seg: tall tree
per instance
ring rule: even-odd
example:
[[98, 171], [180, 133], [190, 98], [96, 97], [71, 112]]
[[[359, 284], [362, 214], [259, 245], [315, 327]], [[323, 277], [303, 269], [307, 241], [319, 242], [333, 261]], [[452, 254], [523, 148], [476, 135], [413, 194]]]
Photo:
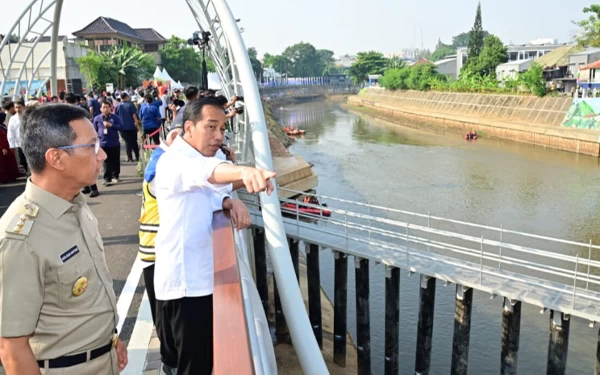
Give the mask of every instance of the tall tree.
[[370, 51], [368, 52], [360, 52], [357, 54], [355, 62], [350, 67], [349, 72], [350, 76], [355, 83], [360, 84], [365, 82], [370, 74], [382, 74], [388, 64], [388, 59], [386, 59], [382, 53], [374, 51]]
[[301, 42], [291, 46], [287, 47], [284, 51], [282, 55], [292, 63], [291, 70], [291, 75], [298, 77], [304, 77], [320, 75], [319, 68], [319, 61], [315, 47], [309, 43]]
[[484, 39], [484, 46], [478, 58], [477, 64], [474, 67], [473, 71], [483, 76], [490, 75], [495, 76], [496, 67], [508, 61], [508, 57], [507, 48], [497, 36], [491, 35]]
[[476, 62], [483, 48], [484, 41], [482, 24], [481, 9], [481, 3], [479, 2], [478, 4], [475, 21], [473, 27], [471, 31], [468, 46], [468, 64]]
[[[467, 47], [469, 44], [470, 39], [471, 35], [471, 31], [467, 31], [469, 32], [464, 32], [453, 37], [452, 40], [452, 46], [455, 48], [463, 47]], [[483, 40], [484, 38], [491, 34], [487, 31], [483, 30], [482, 34]]]
[[248, 49], [248, 56], [250, 60], [252, 67], [254, 73], [255, 79], [260, 80], [262, 76], [263, 72], [263, 67], [262, 63], [258, 60], [258, 55], [256, 49], [253, 47], [249, 48]]
[[577, 22], [573, 21], [574, 24], [578, 25], [581, 29], [579, 34], [576, 38], [579, 45], [585, 47], [600, 47], [600, 5], [594, 4], [583, 9], [584, 14], [590, 14], [587, 19]]
[[[163, 66], [169, 73], [174, 80], [191, 83], [199, 83], [201, 79], [202, 56], [194, 47], [187, 45], [186, 41], [173, 35], [161, 50], [161, 62]], [[215, 71], [214, 64], [207, 54], [207, 70], [211, 72]]]
[[334, 70], [335, 66], [334, 52], [330, 50], [322, 49], [318, 49], [316, 53], [318, 61], [318, 69], [313, 76], [319, 76], [327, 74]]

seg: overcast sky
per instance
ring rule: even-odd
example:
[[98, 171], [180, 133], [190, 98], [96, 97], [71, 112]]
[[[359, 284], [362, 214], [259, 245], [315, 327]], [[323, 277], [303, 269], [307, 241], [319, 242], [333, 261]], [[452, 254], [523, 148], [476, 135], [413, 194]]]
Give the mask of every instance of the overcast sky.
[[[281, 53], [285, 47], [301, 41], [310, 42], [316, 47], [333, 50], [337, 55], [374, 49], [385, 53], [398, 52], [403, 48], [422, 45], [433, 50], [439, 37], [448, 44], [454, 35], [470, 30], [474, 20], [478, 0], [427, 0], [423, 1], [365, 0], [228, 0], [236, 18], [241, 18], [240, 26], [245, 30], [243, 34], [247, 47], [256, 47], [260, 57], [266, 52], [273, 54]], [[591, 4], [588, 0], [482, 0], [483, 28], [497, 35], [506, 43], [524, 43], [536, 38], [552, 38], [566, 43], [577, 29], [570, 21], [583, 19], [582, 9]], [[81, 1], [65, 0], [60, 30], [61, 34], [69, 34], [82, 28], [99, 16], [107, 16], [124, 22], [135, 28], [152, 27], [168, 38], [173, 34], [188, 38], [197, 27], [184, 0], [149, 0], [139, 1], [123, 0]], [[6, 33], [29, 0], [0, 0], [2, 19], [0, 33]]]

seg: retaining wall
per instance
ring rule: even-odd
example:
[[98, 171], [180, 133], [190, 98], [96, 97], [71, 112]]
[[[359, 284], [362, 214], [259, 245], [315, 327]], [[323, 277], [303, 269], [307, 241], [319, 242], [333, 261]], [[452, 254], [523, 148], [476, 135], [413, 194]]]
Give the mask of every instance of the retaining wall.
[[404, 125], [427, 130], [440, 130], [461, 133], [474, 129], [488, 136], [600, 157], [600, 131], [566, 128], [560, 126], [572, 102], [572, 98], [555, 97], [541, 98], [525, 96], [432, 92], [402, 91], [391, 92], [381, 89], [364, 90], [357, 96], [349, 96], [349, 103], [373, 109], [371, 114], [384, 116], [389, 120], [398, 120]]

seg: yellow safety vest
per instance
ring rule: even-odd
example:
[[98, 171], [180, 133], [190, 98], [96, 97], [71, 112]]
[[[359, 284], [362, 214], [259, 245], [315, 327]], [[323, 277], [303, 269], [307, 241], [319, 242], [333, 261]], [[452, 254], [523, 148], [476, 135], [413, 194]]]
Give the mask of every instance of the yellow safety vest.
[[142, 194], [142, 205], [140, 218], [139, 243], [139, 247], [138, 256], [143, 262], [154, 263], [156, 258], [155, 255], [155, 240], [159, 227], [159, 217], [158, 206], [156, 198], [150, 191], [150, 183], [144, 180]]

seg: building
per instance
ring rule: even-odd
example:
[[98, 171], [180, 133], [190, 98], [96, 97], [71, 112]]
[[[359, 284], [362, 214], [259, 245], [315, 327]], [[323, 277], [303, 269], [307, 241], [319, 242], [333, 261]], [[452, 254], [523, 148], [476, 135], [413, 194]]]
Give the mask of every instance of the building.
[[[36, 90], [27, 94], [33, 94], [43, 86], [45, 86], [45, 92], [49, 92], [49, 82], [45, 79], [50, 76], [50, 55], [47, 53], [51, 48], [50, 36], [41, 36], [36, 46], [34, 39], [32, 42], [24, 43], [15, 56], [14, 61], [26, 61], [27, 56], [33, 48], [31, 55], [21, 76], [21, 81], [20, 86], [24, 88], [27, 84], [24, 80], [32, 79], [31, 91]], [[85, 77], [81, 74], [79, 66], [76, 62], [77, 58], [87, 55], [88, 49], [79, 42], [75, 40], [70, 40], [65, 36], [59, 36], [57, 52], [57, 81], [59, 93], [69, 88], [73, 91], [80, 91], [81, 87], [86, 87]], [[22, 64], [13, 63], [8, 73], [8, 77], [4, 92], [0, 95], [14, 95], [10, 90], [14, 87], [20, 71]], [[8, 48], [4, 48], [0, 57], [2, 64], [5, 68], [9, 66], [10, 56], [10, 52]], [[31, 78], [35, 70], [35, 77]], [[35, 69], [39, 63], [39, 68]]]
[[515, 79], [519, 73], [523, 72], [529, 69], [534, 61], [534, 59], [526, 59], [522, 60], [510, 61], [506, 63], [498, 65], [496, 68], [496, 74], [498, 81], [504, 81], [508, 79]]
[[[557, 43], [557, 40], [549, 40], [543, 39], [541, 40], [533, 41], [526, 44], [520, 45], [511, 44], [507, 45], [508, 62], [521, 60], [534, 59], [541, 57], [557, 48], [568, 45], [565, 43], [561, 44]], [[467, 62], [467, 55], [468, 47], [461, 47], [457, 49], [457, 76], [459, 75], [463, 65]], [[539, 43], [542, 42], [551, 42], [553, 43]]]
[[579, 68], [579, 84], [582, 89], [587, 90], [593, 90], [595, 94], [600, 88], [600, 61], [597, 61]]
[[437, 73], [443, 74], [449, 76], [454, 79], [458, 78], [457, 77], [457, 70], [456, 66], [457, 62], [457, 58], [455, 54], [444, 58], [433, 63], [435, 64]]
[[576, 85], [576, 76], [570, 73], [568, 68], [570, 56], [578, 53], [582, 51], [582, 49], [575, 45], [567, 45], [556, 49], [535, 60], [544, 70], [544, 77], [549, 88], [554, 87], [557, 91], [567, 92], [571, 91]]
[[568, 73], [572, 76], [576, 78], [578, 75], [581, 68], [585, 66], [600, 60], [600, 48], [589, 48], [585, 50], [577, 53], [572, 53], [568, 58]]
[[73, 33], [73, 35], [88, 42], [88, 46], [99, 52], [110, 49], [114, 45], [122, 45], [127, 42], [130, 45], [139, 47], [142, 51], [153, 56], [156, 64], [160, 66], [160, 55], [159, 50], [166, 44], [167, 40], [155, 30], [151, 28], [134, 29], [122, 22], [106, 17], [99, 17], [82, 29]]

